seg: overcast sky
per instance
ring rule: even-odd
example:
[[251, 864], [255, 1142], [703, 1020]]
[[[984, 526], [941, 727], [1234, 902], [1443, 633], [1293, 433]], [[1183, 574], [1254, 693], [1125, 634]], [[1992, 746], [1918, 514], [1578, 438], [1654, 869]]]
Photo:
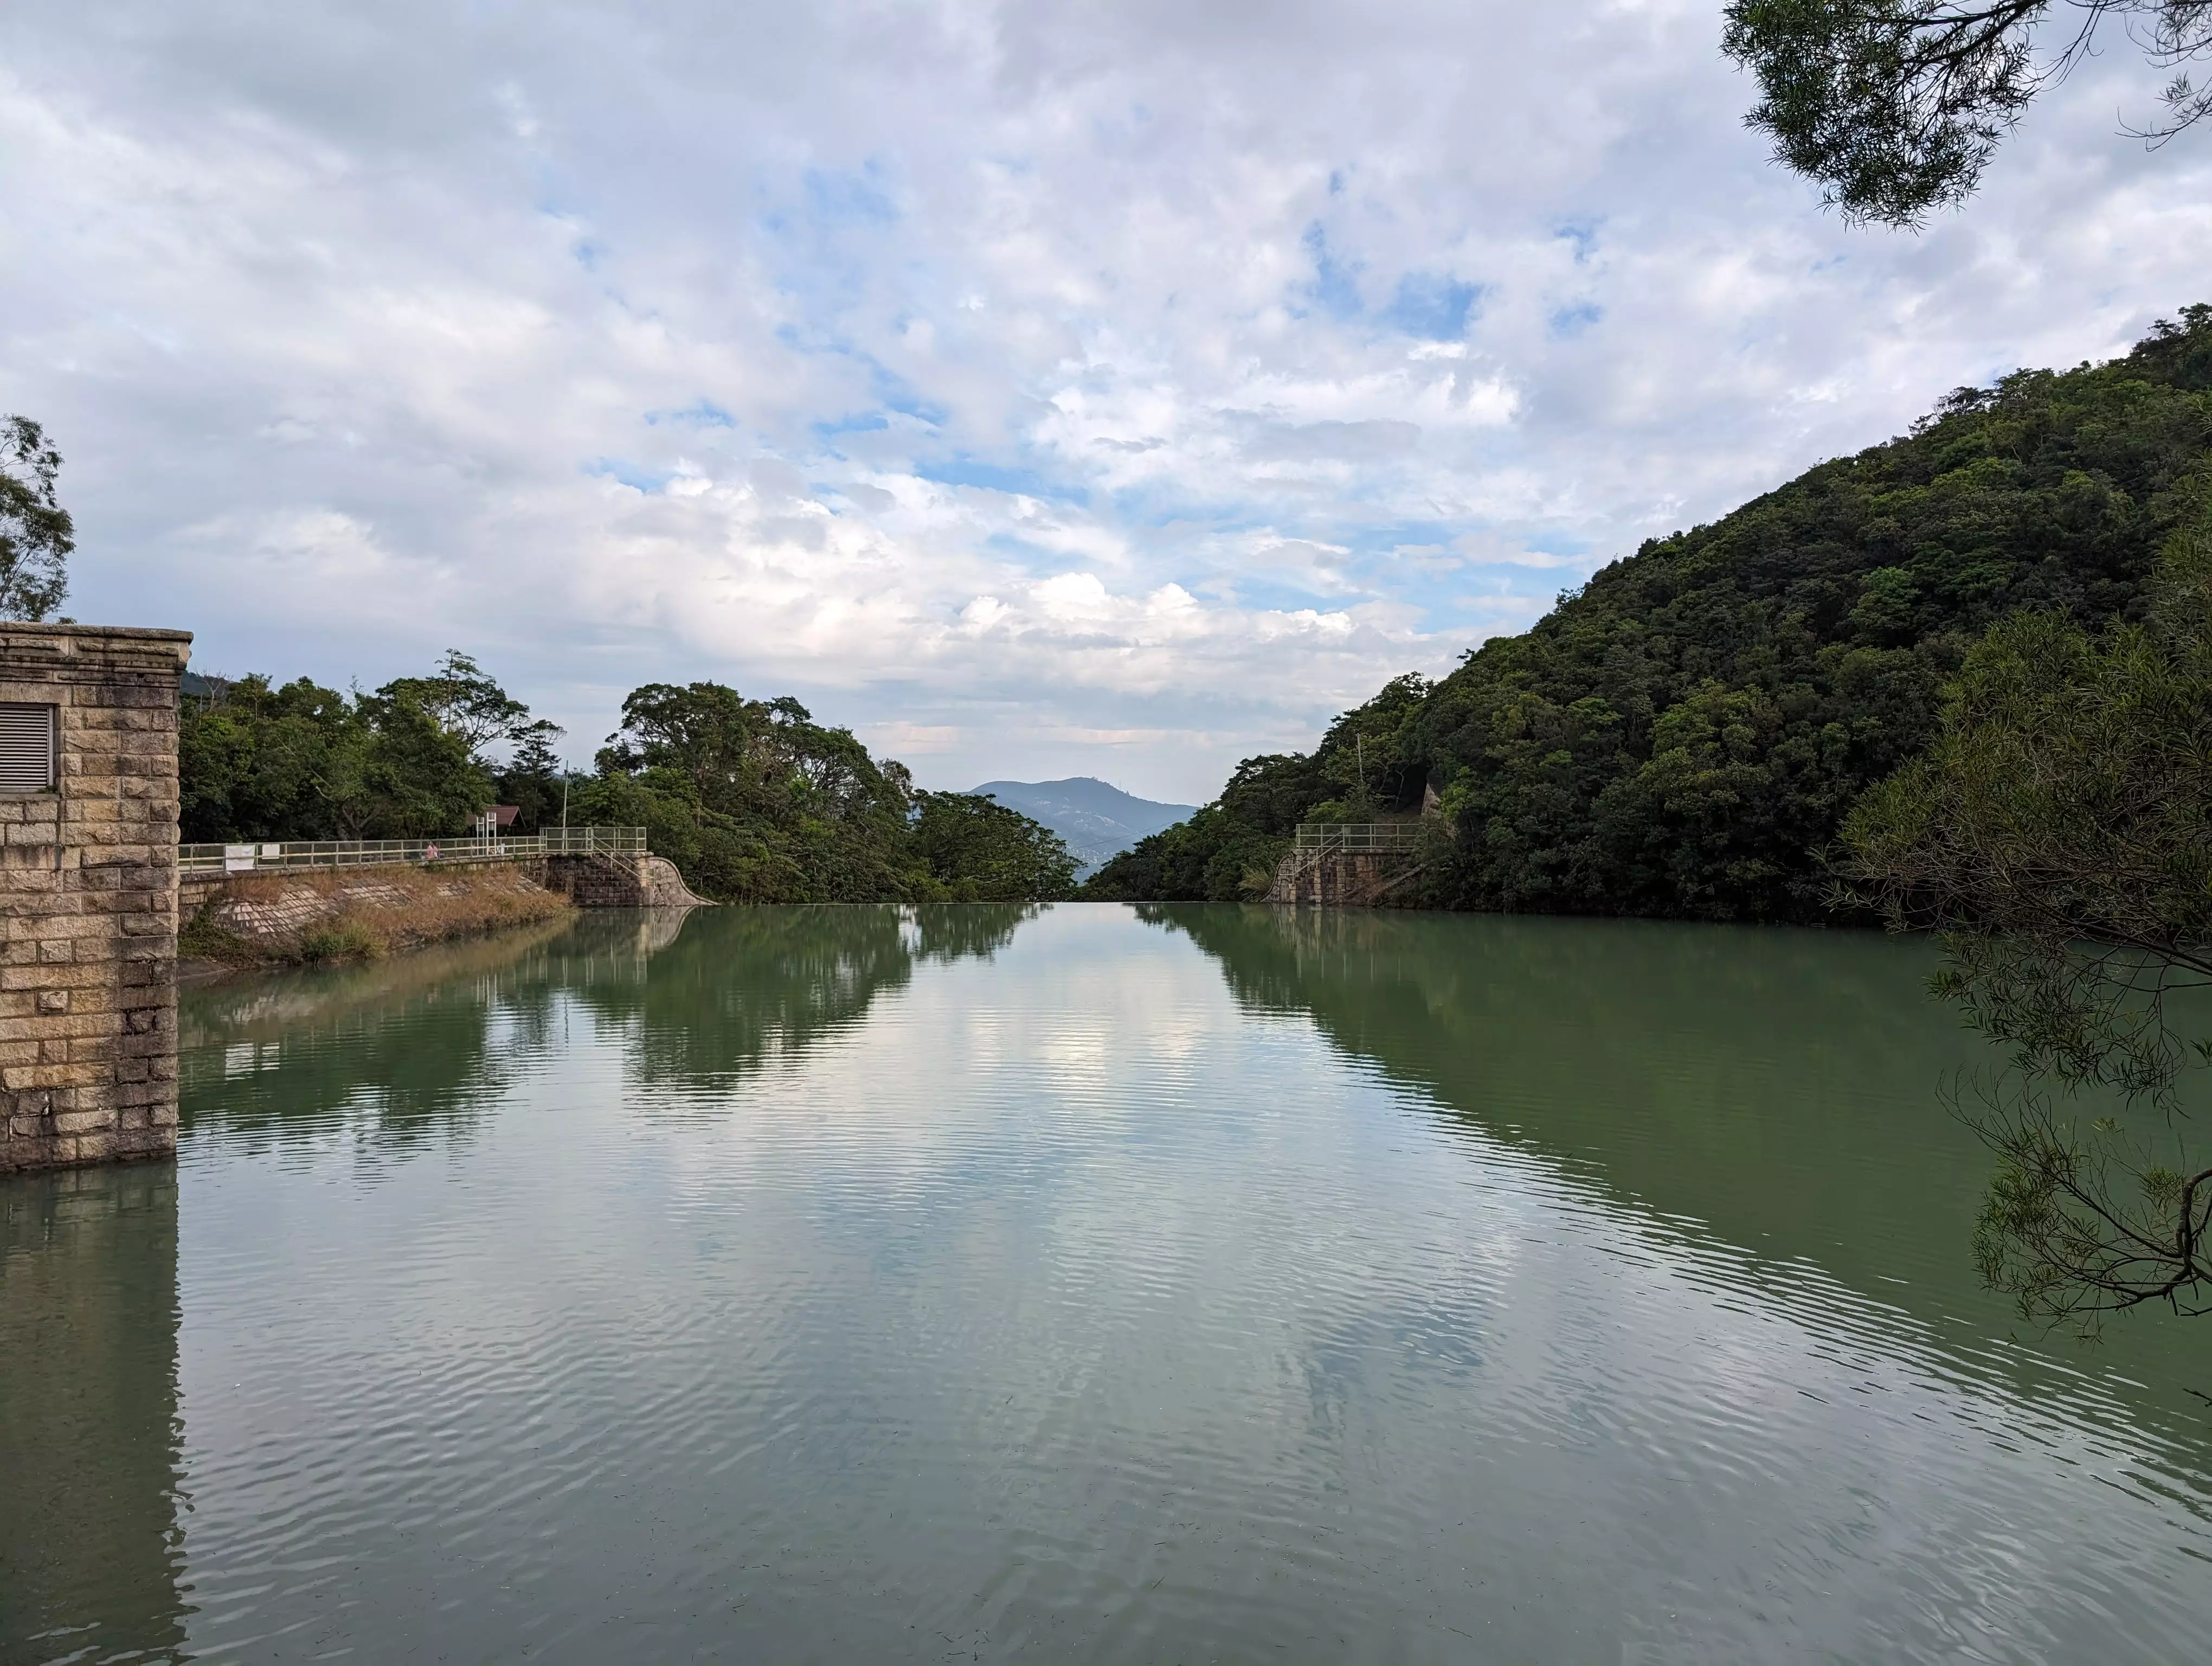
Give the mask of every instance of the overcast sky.
[[1241, 755], [1310, 744], [1326, 718], [1405, 669], [1441, 673], [1485, 635], [1522, 628], [1597, 564], [1905, 426], [1954, 385], [2119, 351], [2153, 319], [2212, 295], [2212, 132], [2148, 155], [2116, 129], [2152, 113], [2159, 76], [2118, 42], [2030, 116], [1972, 204], [1918, 236], [1846, 228], [1740, 124], [1752, 89], [1719, 56], [1717, 3], [1498, 0], [957, 0], [763, 5], [15, 0], [0, 12], [0, 400], [49, 426], [80, 533], [69, 611], [88, 620], [191, 628], [199, 668], [374, 685], [461, 646], [568, 731], [565, 749], [586, 760], [636, 683], [714, 677], [757, 696], [791, 692], [938, 786], [1093, 773], [1148, 796], [1201, 801]]

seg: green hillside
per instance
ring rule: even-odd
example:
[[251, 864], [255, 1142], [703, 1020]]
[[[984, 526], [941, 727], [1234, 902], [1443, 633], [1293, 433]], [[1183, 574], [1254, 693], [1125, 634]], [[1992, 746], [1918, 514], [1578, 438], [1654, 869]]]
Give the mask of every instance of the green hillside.
[[1468, 909], [1772, 920], [1821, 918], [1825, 885], [1816, 854], [1859, 793], [1917, 751], [1931, 733], [1942, 684], [1992, 621], [2018, 609], [2057, 610], [2089, 624], [2142, 612], [2146, 575], [2176, 528], [2212, 513], [2212, 307], [2197, 305], [2117, 361], [2066, 372], [2027, 371], [1950, 396], [1907, 436], [1819, 466], [1710, 525], [1656, 540], [1601, 569], [1523, 635], [1490, 641], [1438, 683], [1402, 677], [1333, 726], [1313, 753], [1247, 759], [1213, 805], [1110, 861], [1085, 886], [1089, 897], [1166, 900], [1252, 896], [1299, 820], [1413, 813], [1432, 787], [1449, 821], [1413, 903]]

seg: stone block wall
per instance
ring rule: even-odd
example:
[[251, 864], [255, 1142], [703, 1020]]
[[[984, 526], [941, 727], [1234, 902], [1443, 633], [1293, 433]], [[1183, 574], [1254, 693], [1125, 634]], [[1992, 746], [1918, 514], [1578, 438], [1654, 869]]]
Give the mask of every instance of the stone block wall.
[[615, 857], [601, 856], [558, 856], [542, 859], [542, 883], [564, 894], [575, 907], [585, 909], [686, 907], [700, 905], [702, 900], [690, 891], [673, 863], [657, 856]]
[[1293, 850], [1280, 860], [1266, 897], [1268, 903], [1347, 907], [1376, 905], [1423, 870], [1413, 854], [1333, 851], [1319, 854]]
[[0, 622], [0, 702], [55, 708], [58, 734], [57, 781], [46, 791], [0, 793], [0, 1172], [171, 1154], [176, 1140], [177, 719], [179, 685], [191, 638], [179, 631]]

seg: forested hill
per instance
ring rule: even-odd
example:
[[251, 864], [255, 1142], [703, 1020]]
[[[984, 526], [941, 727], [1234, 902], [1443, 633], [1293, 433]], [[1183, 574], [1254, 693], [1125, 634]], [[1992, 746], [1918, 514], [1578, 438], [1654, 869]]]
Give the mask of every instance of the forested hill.
[[1770, 920], [1820, 919], [1826, 888], [1816, 854], [1856, 795], [1918, 751], [1931, 733], [1941, 687], [1972, 640], [2002, 615], [2024, 607], [2062, 611], [2087, 623], [2142, 611], [2148, 572], [2176, 527], [2212, 514], [2212, 307], [2197, 305], [2115, 362], [2063, 373], [2026, 371], [1951, 396], [1906, 436], [1815, 468], [1712, 524], [1654, 541], [1601, 570], [1523, 635], [1490, 641], [1438, 684], [1402, 677], [1333, 726], [1313, 753], [1247, 759], [1212, 806], [1116, 858], [1091, 879], [1085, 895], [1136, 899], [1228, 898], [1255, 894], [1298, 821], [1412, 812], [1432, 787], [1451, 830], [1422, 879], [1429, 906]]

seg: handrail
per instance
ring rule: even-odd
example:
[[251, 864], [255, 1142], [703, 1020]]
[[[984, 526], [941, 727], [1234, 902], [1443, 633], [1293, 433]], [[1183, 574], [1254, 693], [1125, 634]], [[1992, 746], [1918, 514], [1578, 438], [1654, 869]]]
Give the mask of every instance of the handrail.
[[382, 865], [416, 865], [538, 859], [548, 856], [641, 856], [648, 854], [646, 828], [593, 826], [547, 828], [537, 835], [477, 836], [416, 841], [269, 841], [179, 844], [177, 863], [181, 873], [227, 873]]
[[1294, 831], [1294, 848], [1300, 851], [1404, 852], [1419, 849], [1422, 840], [1422, 827], [1419, 822], [1382, 822], [1361, 824], [1300, 823]]

